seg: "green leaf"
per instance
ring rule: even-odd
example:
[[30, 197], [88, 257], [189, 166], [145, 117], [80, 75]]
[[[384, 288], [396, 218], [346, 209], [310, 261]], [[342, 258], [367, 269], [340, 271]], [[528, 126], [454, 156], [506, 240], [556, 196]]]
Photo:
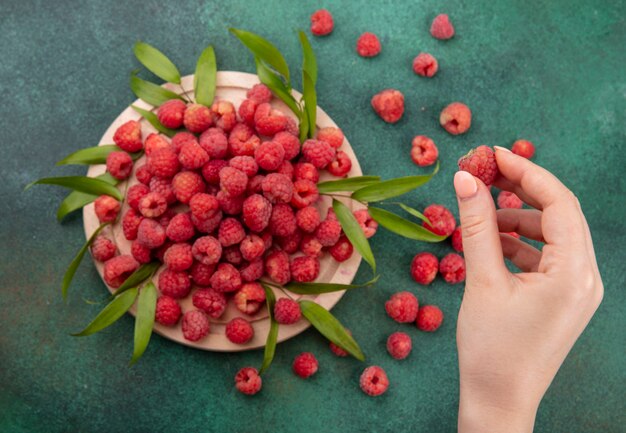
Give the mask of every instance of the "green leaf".
[[257, 73], [260, 81], [264, 84], [280, 99], [284, 102], [299, 119], [302, 117], [302, 113], [295, 99], [288, 88], [285, 85], [281, 79], [275, 73], [265, 66], [265, 65], [257, 56], [255, 58]]
[[117, 289], [112, 296], [117, 296], [126, 291], [130, 289], [139, 285], [147, 279], [151, 277], [161, 265], [159, 261], [154, 261], [147, 264], [143, 264], [126, 279]]
[[385, 181], [375, 184], [367, 186], [356, 191], [352, 195], [353, 199], [364, 202], [374, 202], [398, 196], [406, 193], [426, 183], [438, 172], [439, 166], [439, 161], [432, 173], [428, 175], [423, 175], [402, 177]]
[[291, 282], [284, 286], [285, 289], [297, 294], [320, 294], [366, 287], [375, 284], [381, 276], [377, 275], [374, 278], [367, 282], [362, 284], [347, 284], [319, 283], [305, 283]]
[[319, 332], [329, 340], [349, 353], [358, 360], [364, 361], [365, 357], [356, 341], [347, 332], [341, 323], [328, 311], [314, 302], [306, 300], [300, 300], [299, 303], [303, 314]]
[[394, 203], [389, 203], [391, 204], [395, 204], [399, 206], [408, 213], [425, 222], [430, 225], [431, 225], [431, 223], [429, 219], [419, 211], [400, 202], [396, 202]]
[[303, 59], [303, 63], [302, 70], [306, 72], [314, 83], [314, 85], [317, 81], [317, 77], [318, 71], [316, 59], [314, 52], [305, 32], [299, 30], [299, 37], [302, 48]]
[[307, 117], [308, 123], [308, 137], [313, 138], [316, 128], [316, 121], [317, 99], [315, 87], [315, 84], [310, 77], [307, 72], [303, 70], [303, 89], [304, 111]]
[[[115, 151], [121, 151], [123, 150], [113, 144], [108, 144], [106, 145], [102, 145], [79, 150], [69, 155], [55, 164], [58, 165], [70, 165], [68, 164], [84, 165], [105, 164], [109, 154]], [[142, 150], [141, 152], [129, 153], [134, 162], [143, 155]]]
[[173, 137], [177, 132], [174, 130], [167, 128], [160, 123], [157, 116], [153, 112], [146, 110], [140, 108], [134, 105], [131, 105], [132, 108], [144, 118], [156, 129], [160, 132], [169, 137]]
[[308, 115], [306, 111], [306, 107], [305, 106], [305, 110], [302, 114], [300, 118], [299, 129], [299, 140], [302, 144], [308, 137], [309, 127], [309, 124]]
[[108, 304], [105, 307], [87, 327], [80, 332], [70, 335], [77, 336], [87, 336], [97, 332], [111, 325], [130, 309], [138, 295], [138, 288], [133, 288], [114, 299]]
[[37, 184], [55, 185], [94, 195], [108, 195], [122, 201], [123, 197], [119, 190], [114, 186], [104, 180], [82, 176], [68, 176], [64, 177], [43, 178], [29, 184], [24, 188], [26, 190]]
[[[73, 191], [66, 196], [57, 209], [57, 220], [60, 222], [70, 213], [82, 208], [86, 205], [94, 201], [98, 198], [98, 195], [89, 194], [77, 191]], [[96, 177], [96, 178], [104, 181], [112, 185], [117, 185], [119, 181], [112, 176], [108, 172]]]
[[151, 336], [155, 319], [155, 315], [157, 295], [157, 291], [154, 284], [151, 282], [141, 288], [138, 298], [137, 311], [135, 322], [134, 339], [134, 346], [133, 353], [130, 365], [136, 363], [145, 351], [149, 343]]
[[180, 84], [181, 80], [180, 72], [170, 59], [158, 49], [144, 42], [139, 41], [134, 44], [133, 50], [136, 57], [146, 68], [160, 78], [171, 83]]
[[210, 107], [213, 102], [215, 94], [217, 77], [217, 69], [215, 53], [213, 47], [209, 45], [201, 54], [198, 60], [194, 77], [194, 89], [196, 102]]
[[363, 230], [355, 218], [351, 210], [343, 203], [333, 198], [332, 206], [344, 232], [354, 247], [364, 259], [371, 267], [374, 273], [376, 273], [376, 262], [368, 241], [364, 234]]
[[428, 242], [439, 242], [447, 238], [445, 236], [440, 236], [435, 234], [421, 226], [413, 222], [407, 220], [393, 213], [386, 210], [370, 206], [368, 209], [370, 216], [382, 226], [391, 231], [402, 236], [410, 239]]
[[81, 248], [68, 267], [65, 273], [63, 278], [61, 291], [63, 299], [66, 300], [67, 296], [67, 292], [73, 278], [85, 254], [89, 247], [97, 236], [108, 223], [104, 223], [98, 227], [90, 237]]
[[274, 316], [275, 295], [274, 294], [272, 288], [262, 283], [266, 296], [266, 303], [270, 320], [270, 330], [269, 330], [265, 346], [263, 362], [259, 370], [259, 374], [263, 374], [268, 369], [272, 362], [275, 354], [276, 345], [279, 325]]
[[132, 72], [130, 78], [130, 87], [134, 94], [140, 99], [156, 107], [158, 107], [168, 100], [175, 99], [185, 100], [181, 96], [172, 91], [171, 91], [151, 82], [142, 79], [136, 76], [136, 72]]
[[230, 28], [229, 31], [233, 34], [252, 52], [254, 56], [258, 58], [270, 66], [276, 71], [283, 76], [288, 87], [290, 87], [290, 78], [289, 69], [286, 61], [280, 52], [272, 43], [258, 35], [250, 32], [234, 28]]
[[375, 184], [380, 182], [380, 176], [359, 176], [339, 180], [322, 182], [317, 184], [318, 192], [322, 194], [326, 193], [335, 192], [354, 191], [370, 185]]

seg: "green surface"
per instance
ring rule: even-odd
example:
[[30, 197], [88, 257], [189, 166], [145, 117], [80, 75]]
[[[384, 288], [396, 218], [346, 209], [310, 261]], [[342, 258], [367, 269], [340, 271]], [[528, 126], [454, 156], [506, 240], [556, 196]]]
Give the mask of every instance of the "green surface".
[[[95, 145], [111, 121], [134, 99], [128, 87], [128, 73], [137, 66], [131, 51], [135, 40], [149, 41], [169, 55], [184, 74], [193, 72], [198, 54], [210, 42], [216, 47], [219, 69], [253, 71], [253, 58], [227, 30], [230, 25], [265, 34], [283, 50], [293, 70], [301, 64], [296, 28], [308, 28], [309, 14], [321, 5], [316, 2], [269, 1], [188, 2], [138, 1], [0, 1], [0, 140], [2, 152], [0, 199], [0, 272], [2, 331], [0, 335], [0, 432], [157, 432], [161, 431], [280, 432], [344, 432], [455, 431], [458, 387], [455, 324], [463, 288], [438, 280], [429, 288], [417, 287], [407, 273], [412, 255], [427, 248], [440, 256], [451, 250], [448, 244], [429, 246], [381, 232], [371, 241], [382, 277], [377, 286], [348, 293], [333, 311], [353, 332], [371, 363], [387, 369], [392, 386], [384, 397], [371, 399], [358, 390], [358, 376], [366, 364], [334, 357], [315, 330], [280, 345], [261, 394], [248, 399], [233, 388], [233, 376], [241, 366], [261, 364], [262, 351], [239, 354], [206, 353], [181, 346], [155, 336], [140, 363], [129, 369], [135, 319], [127, 315], [106, 332], [86, 338], [70, 338], [95, 315], [98, 307], [85, 304], [81, 298], [96, 299], [106, 291], [93, 266], [86, 262], [78, 271], [66, 305], [59, 290], [63, 272], [84, 240], [81, 217], [72, 217], [61, 226], [55, 223], [55, 210], [66, 191], [45, 185], [22, 193], [23, 186], [40, 176], [84, 174], [81, 167], [53, 168], [55, 162], [72, 151]], [[363, 2], [325, 2], [335, 15], [336, 29], [330, 37], [312, 39], [320, 69], [318, 97], [321, 105], [344, 130], [359, 157], [364, 173], [392, 176], [426, 173], [409, 162], [410, 139], [418, 133], [431, 136], [440, 147], [442, 169], [432, 182], [410, 197], [409, 204], [419, 209], [435, 201], [456, 208], [451, 179], [457, 157], [476, 144], [505, 145], [522, 136], [537, 144], [536, 161], [554, 172], [578, 194], [591, 227], [606, 292], [603, 304], [561, 369], [539, 409], [537, 432], [616, 432], [624, 430], [625, 348], [624, 231], [624, 104], [625, 6], [623, 1], [564, 0], [556, 1], [391, 1]], [[384, 313], [383, 302], [392, 292], [409, 289], [423, 302], [440, 304], [447, 318], [436, 334], [419, 333], [414, 327], [395, 324]], [[403, 90], [408, 105], [403, 120], [394, 126], [382, 123], [368, 106], [371, 95], [388, 86]], [[437, 124], [441, 108], [456, 99], [469, 104], [475, 119], [468, 134], [451, 138]], [[414, 351], [405, 362], [392, 361], [383, 348], [386, 335], [400, 329], [413, 336]], [[304, 350], [314, 352], [320, 361], [319, 374], [307, 381], [295, 378], [289, 367], [294, 356]], [[449, 12], [458, 34], [450, 42], [439, 42], [428, 36], [429, 23], [437, 12]], [[382, 40], [383, 53], [375, 59], [360, 59], [354, 52], [355, 39], [363, 31], [375, 31]], [[422, 79], [411, 72], [411, 59], [422, 50], [438, 57], [441, 71], [433, 80]], [[357, 278], [362, 282], [370, 276], [364, 264]]]

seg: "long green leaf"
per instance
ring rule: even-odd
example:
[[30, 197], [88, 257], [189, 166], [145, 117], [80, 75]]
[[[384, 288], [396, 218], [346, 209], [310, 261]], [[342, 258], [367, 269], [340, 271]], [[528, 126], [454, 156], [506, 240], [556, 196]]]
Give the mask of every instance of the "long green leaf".
[[402, 236], [410, 239], [428, 242], [439, 242], [447, 238], [445, 236], [440, 236], [435, 234], [423, 227], [413, 222], [407, 220], [393, 213], [386, 210], [370, 206], [368, 209], [370, 216], [382, 226], [391, 231]]
[[[58, 207], [56, 216], [58, 221], [61, 222], [65, 216], [66, 216], [70, 213], [82, 208], [86, 205], [94, 201], [98, 198], [98, 195], [89, 194], [77, 191], [73, 191], [68, 194]], [[112, 176], [107, 172], [102, 175], [95, 177], [112, 185], [117, 185], [119, 181]]]
[[372, 202], [379, 201], [398, 196], [406, 193], [426, 183], [438, 172], [439, 166], [439, 161], [432, 173], [428, 175], [423, 175], [402, 177], [385, 181], [375, 184], [367, 186], [356, 191], [352, 195], [353, 199], [364, 202]]
[[265, 346], [263, 361], [258, 374], [263, 374], [268, 369], [272, 362], [275, 354], [276, 345], [279, 325], [274, 316], [275, 296], [271, 287], [262, 284], [266, 295], [266, 303], [270, 320], [270, 330], [269, 330]]
[[425, 222], [430, 225], [431, 225], [431, 223], [429, 219], [419, 211], [400, 202], [396, 202], [398, 203], [393, 203], [399, 206], [408, 213]]
[[172, 91], [171, 91], [151, 82], [142, 79], [136, 76], [135, 72], [132, 72], [130, 78], [130, 87], [134, 94], [140, 99], [156, 107], [158, 107], [168, 100], [175, 99], [185, 100], [181, 96]]
[[284, 286], [285, 289], [297, 294], [317, 294], [328, 293], [345, 290], [348, 290], [365, 287], [375, 284], [381, 276], [377, 275], [374, 278], [367, 282], [362, 284], [344, 284], [322, 283], [305, 283], [291, 282]]
[[247, 31], [233, 28], [228, 29], [234, 35], [252, 52], [254, 56], [266, 63], [283, 76], [288, 87], [290, 87], [290, 77], [288, 65], [282, 54], [280, 52], [272, 43], [260, 36]]
[[315, 84], [310, 77], [307, 72], [303, 70], [303, 91], [304, 111], [308, 120], [308, 137], [311, 138], [314, 136], [316, 128], [316, 121], [317, 99], [315, 87]]
[[317, 77], [318, 71], [316, 59], [314, 52], [305, 32], [301, 30], [297, 33], [299, 33], [299, 37], [302, 48], [303, 60], [303, 64], [302, 68], [310, 77], [314, 84], [317, 82]]
[[87, 336], [97, 332], [109, 326], [119, 319], [122, 315], [128, 311], [135, 301], [138, 294], [138, 288], [133, 288], [114, 299], [108, 304], [105, 307], [87, 327], [80, 332], [70, 335], [77, 336]]
[[299, 129], [299, 139], [301, 143], [305, 143], [303, 142], [308, 138], [309, 130], [309, 123], [308, 114], [306, 111], [306, 107], [303, 108], [305, 108], [300, 118]]
[[342, 324], [328, 311], [314, 302], [306, 300], [300, 300], [299, 303], [302, 313], [317, 330], [329, 340], [345, 350], [358, 360], [364, 361], [365, 357], [359, 346], [352, 336], [348, 334]]
[[67, 176], [65, 177], [61, 177], [43, 178], [33, 182], [26, 186], [25, 189], [26, 190], [33, 186], [38, 184], [55, 185], [94, 195], [109, 195], [121, 201], [123, 197], [119, 190], [114, 186], [107, 182], [99, 179], [82, 176]]
[[[80, 165], [85, 165], [104, 164], [109, 154], [115, 151], [121, 151], [122, 149], [113, 144], [108, 144], [106, 145], [102, 145], [79, 150], [67, 156], [63, 159], [57, 162], [56, 165], [67, 165], [71, 164]], [[140, 151], [140, 152], [131, 153], [129, 154], [134, 161], [141, 157], [144, 153]]]
[[63, 278], [61, 291], [63, 299], [66, 300], [67, 296], [67, 292], [73, 278], [86, 252], [97, 236], [108, 223], [104, 223], [98, 227], [90, 237], [80, 249], [68, 267], [65, 273]]
[[213, 48], [210, 44], [201, 54], [198, 60], [194, 77], [194, 89], [196, 102], [210, 107], [213, 102], [215, 94], [217, 77], [217, 69], [215, 53]]
[[151, 336], [155, 319], [155, 315], [157, 296], [157, 291], [154, 284], [151, 282], [141, 288], [138, 298], [137, 311], [135, 322], [134, 339], [134, 345], [133, 354], [130, 363], [131, 366], [138, 361], [145, 351], [149, 343]]
[[354, 191], [370, 185], [375, 184], [380, 182], [380, 176], [359, 176], [339, 180], [322, 182], [317, 184], [318, 192], [323, 194], [326, 193], [335, 192]]
[[181, 78], [179, 70], [168, 57], [156, 48], [144, 42], [139, 41], [135, 43], [133, 50], [136, 57], [145, 67], [157, 76], [166, 81], [177, 84], [180, 84]]
[[143, 264], [126, 279], [117, 289], [112, 296], [117, 296], [126, 291], [130, 289], [139, 285], [154, 274], [161, 264], [157, 261], [154, 261], [147, 264]]
[[343, 203], [333, 198], [332, 206], [345, 234], [357, 251], [371, 267], [375, 275], [376, 272], [376, 262], [368, 241], [364, 234], [363, 230], [355, 218], [351, 210]]
[[144, 118], [156, 129], [160, 132], [169, 137], [173, 137], [177, 132], [174, 130], [167, 128], [161, 124], [157, 116], [153, 112], [146, 110], [140, 108], [134, 105], [131, 105], [132, 108]]
[[285, 85], [281, 79], [275, 73], [265, 66], [265, 65], [257, 56], [255, 58], [257, 73], [260, 81], [264, 84], [280, 99], [284, 102], [299, 119], [302, 117], [302, 113], [295, 99], [288, 88]]

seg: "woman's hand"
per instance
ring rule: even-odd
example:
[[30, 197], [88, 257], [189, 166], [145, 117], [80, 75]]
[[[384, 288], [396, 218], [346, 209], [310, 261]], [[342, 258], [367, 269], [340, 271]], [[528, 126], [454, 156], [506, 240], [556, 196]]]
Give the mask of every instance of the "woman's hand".
[[[603, 286], [596, 261], [589, 229], [577, 198], [552, 174], [528, 160], [496, 147], [496, 160], [501, 174], [494, 186], [513, 192], [534, 209], [503, 209], [496, 211], [490, 192], [482, 182], [466, 172], [458, 172], [453, 180], [458, 199], [467, 272], [465, 292], [458, 318], [457, 341], [459, 356], [460, 384], [459, 432], [530, 432], [533, 428], [536, 411], [541, 399], [569, 351], [592, 317], [603, 297]], [[516, 232], [524, 237], [546, 243], [541, 251], [522, 241], [500, 232]], [[504, 256], [512, 261], [523, 273], [512, 273], [505, 267]]]

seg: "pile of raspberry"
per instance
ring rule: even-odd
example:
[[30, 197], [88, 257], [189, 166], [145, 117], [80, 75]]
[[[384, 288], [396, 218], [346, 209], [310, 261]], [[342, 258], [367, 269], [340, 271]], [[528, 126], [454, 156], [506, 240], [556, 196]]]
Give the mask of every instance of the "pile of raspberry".
[[[258, 84], [248, 91], [247, 98], [237, 107], [227, 100], [218, 100], [210, 107], [171, 99], [157, 109], [158, 120], [169, 129], [182, 129], [170, 139], [158, 134], [149, 134], [144, 141], [139, 121], [128, 121], [115, 131], [114, 141], [121, 151], [111, 153], [107, 159], [107, 170], [119, 180], [128, 179], [133, 171], [137, 182], [131, 179], [124, 205], [108, 195], [95, 200], [95, 212], [101, 222], [115, 222], [120, 214], [123, 234], [131, 243], [130, 252], [118, 254], [115, 242], [101, 234], [92, 245], [94, 259], [104, 262], [104, 280], [111, 288], [117, 288], [142, 264], [157, 260], [164, 265], [155, 279], [160, 293], [156, 309], [156, 322], [166, 326], [174, 326], [181, 322], [183, 335], [188, 341], [200, 341], [210, 333], [211, 320], [220, 318], [231, 300], [242, 315], [226, 324], [226, 337], [235, 344], [246, 344], [255, 334], [249, 319], [265, 305], [265, 293], [258, 280], [264, 277], [278, 285], [314, 281], [320, 273], [320, 257], [327, 252], [339, 263], [349, 259], [354, 251], [332, 210], [321, 213], [317, 185], [322, 169], [338, 177], [345, 177], [352, 168], [350, 157], [341, 149], [344, 138], [341, 129], [332, 127], [319, 130], [315, 138], [299, 143], [297, 122], [270, 104], [273, 96], [266, 86]], [[301, 319], [299, 303], [284, 297], [276, 303], [275, 316], [281, 324], [292, 324]], [[376, 224], [364, 209], [354, 213], [368, 238], [376, 232]], [[145, 152], [145, 162], [134, 167], [128, 152]], [[182, 312], [180, 300], [190, 296], [194, 309]]]

